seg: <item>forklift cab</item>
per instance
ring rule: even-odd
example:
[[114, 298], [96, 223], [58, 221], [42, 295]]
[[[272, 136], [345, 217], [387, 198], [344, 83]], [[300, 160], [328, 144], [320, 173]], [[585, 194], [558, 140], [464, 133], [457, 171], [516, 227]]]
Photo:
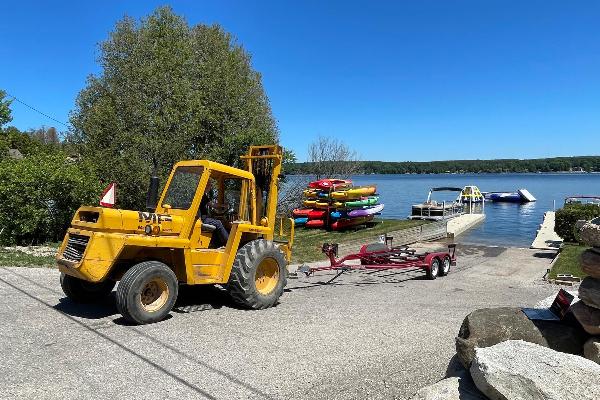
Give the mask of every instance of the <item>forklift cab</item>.
[[[217, 248], [226, 244], [218, 241], [215, 235], [216, 226], [206, 222], [204, 218], [220, 221], [227, 232], [231, 232], [233, 224], [240, 223], [253, 223], [251, 216], [252, 208], [249, 196], [245, 195], [253, 182], [244, 178], [213, 169], [209, 175], [196, 216], [196, 220], [191, 238], [191, 246], [198, 248]], [[202, 202], [207, 202], [206, 206], [202, 207]]]
[[[219, 247], [225, 243], [216, 243], [213, 237], [216, 226], [202, 222], [203, 217], [209, 217], [220, 221], [229, 233], [235, 223], [243, 223], [255, 224], [256, 218], [252, 200], [254, 189], [254, 180], [251, 174], [217, 163], [209, 162], [205, 165], [188, 165], [184, 162], [175, 169], [168, 182], [168, 187], [159, 206], [169, 214], [186, 216], [186, 221], [193, 221], [193, 225], [189, 231], [190, 247], [194, 249], [205, 249]], [[202, 215], [201, 204], [206, 195], [208, 199], [208, 204], [204, 211], [207, 215]]]

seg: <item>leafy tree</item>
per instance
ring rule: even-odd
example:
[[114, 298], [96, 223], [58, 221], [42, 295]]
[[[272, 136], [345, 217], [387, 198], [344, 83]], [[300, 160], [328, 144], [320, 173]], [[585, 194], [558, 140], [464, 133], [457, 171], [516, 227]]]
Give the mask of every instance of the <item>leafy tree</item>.
[[31, 136], [40, 142], [44, 144], [48, 144], [55, 145], [60, 143], [59, 135], [58, 134], [56, 128], [52, 127], [47, 128], [43, 125], [41, 128], [34, 130], [30, 132]]
[[126, 17], [118, 23], [108, 39], [101, 44], [99, 62], [103, 70], [99, 76], [90, 76], [84, 89], [79, 93], [71, 119], [74, 129], [69, 138], [69, 142], [80, 145], [82, 155], [96, 165], [99, 176], [107, 181], [116, 181], [120, 186], [119, 207], [142, 208], [148, 177], [156, 160], [160, 174], [165, 177], [174, 162], [184, 159], [206, 158], [236, 166], [241, 165], [239, 158], [251, 144], [265, 144], [278, 142], [278, 130], [258, 73], [252, 69], [249, 54], [226, 32], [218, 25], [189, 25], [183, 18], [174, 14], [170, 8], [164, 7], [138, 22]]
[[4, 125], [12, 121], [12, 117], [10, 107], [12, 100], [7, 100], [5, 99], [6, 95], [6, 91], [0, 90], [0, 128]]
[[68, 162], [64, 153], [58, 150], [51, 153], [40, 153], [27, 156], [21, 160], [6, 158], [0, 161], [0, 233], [0, 244], [36, 244], [52, 241], [61, 240], [73, 216], [74, 211], [82, 204], [97, 203], [100, 193], [99, 180], [87, 165], [80, 163]]

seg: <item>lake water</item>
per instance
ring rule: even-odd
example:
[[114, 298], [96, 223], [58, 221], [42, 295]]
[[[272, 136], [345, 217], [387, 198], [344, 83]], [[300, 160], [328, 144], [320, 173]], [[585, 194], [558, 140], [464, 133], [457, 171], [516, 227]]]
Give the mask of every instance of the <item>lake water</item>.
[[[556, 207], [561, 208], [564, 198], [573, 195], [600, 195], [600, 174], [440, 174], [438, 175], [365, 175], [352, 177], [355, 185], [376, 184], [380, 195], [380, 201], [386, 205], [382, 214], [383, 218], [406, 218], [410, 213], [412, 204], [425, 201], [430, 187], [476, 185], [483, 191], [515, 191], [521, 188], [526, 188], [537, 198], [537, 202], [522, 204], [485, 202], [486, 219], [484, 223], [458, 237], [460, 242], [517, 247], [529, 247], [543, 218], [544, 211], [553, 210], [553, 201], [556, 201]], [[454, 200], [456, 193], [449, 193], [446, 197], [441, 193], [434, 194], [436, 200]]]

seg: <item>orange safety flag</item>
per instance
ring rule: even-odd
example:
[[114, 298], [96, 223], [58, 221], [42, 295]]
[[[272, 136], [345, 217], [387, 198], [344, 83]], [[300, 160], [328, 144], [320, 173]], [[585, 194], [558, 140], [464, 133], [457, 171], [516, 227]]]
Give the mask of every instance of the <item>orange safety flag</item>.
[[104, 207], [108, 207], [111, 208], [115, 205], [116, 193], [116, 183], [112, 182], [104, 191], [101, 197], [100, 201], [100, 205]]

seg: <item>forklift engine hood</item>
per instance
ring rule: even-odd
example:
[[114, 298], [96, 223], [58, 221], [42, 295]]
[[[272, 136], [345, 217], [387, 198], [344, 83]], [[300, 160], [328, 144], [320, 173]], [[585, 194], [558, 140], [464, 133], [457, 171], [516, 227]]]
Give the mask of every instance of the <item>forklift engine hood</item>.
[[114, 209], [108, 208], [83, 206], [78, 209], [71, 223], [71, 227], [93, 231], [136, 234], [169, 235], [178, 235], [181, 231], [183, 224], [183, 220], [182, 216], [127, 210]]

